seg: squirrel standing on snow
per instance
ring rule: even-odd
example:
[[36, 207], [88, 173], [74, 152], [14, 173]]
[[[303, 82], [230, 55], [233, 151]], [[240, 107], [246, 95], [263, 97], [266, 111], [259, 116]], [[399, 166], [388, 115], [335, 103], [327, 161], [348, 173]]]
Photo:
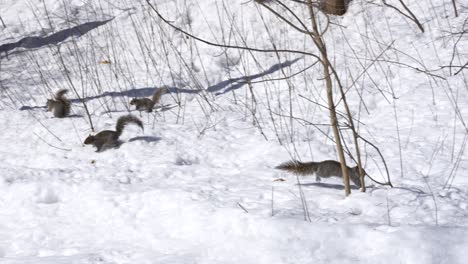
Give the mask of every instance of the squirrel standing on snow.
[[55, 95], [55, 100], [53, 99], [48, 99], [47, 102], [47, 111], [53, 111], [54, 116], [58, 118], [62, 118], [68, 116], [70, 112], [71, 104], [71, 103], [64, 95], [69, 91], [66, 89], [60, 89]]
[[164, 86], [164, 87], [157, 89], [153, 95], [151, 99], [147, 98], [135, 98], [130, 101], [130, 105], [135, 105], [136, 109], [136, 110], [140, 111], [140, 116], [142, 111], [151, 112], [155, 104], [159, 103], [160, 100], [162, 96], [163, 95], [168, 92], [168, 87]]
[[119, 142], [118, 140], [122, 133], [125, 126], [131, 123], [138, 125], [142, 129], [144, 129], [143, 124], [140, 119], [132, 115], [127, 115], [125, 116], [121, 116], [117, 121], [116, 127], [116, 131], [106, 130], [100, 132], [94, 136], [90, 135], [85, 139], [84, 144], [91, 144], [97, 148], [96, 152], [100, 152], [102, 150], [112, 147], [118, 146]]
[[[328, 178], [333, 176], [343, 178], [341, 167], [341, 163], [333, 160], [327, 160], [319, 162], [301, 162], [293, 160], [293, 161], [286, 162], [275, 167], [275, 168], [293, 173], [302, 176], [316, 174], [316, 181], [320, 181], [320, 178]], [[351, 180], [356, 186], [361, 187], [361, 185], [358, 166], [351, 168], [347, 167], [348, 174]], [[365, 176], [366, 174], [365, 170], [364, 172]]]

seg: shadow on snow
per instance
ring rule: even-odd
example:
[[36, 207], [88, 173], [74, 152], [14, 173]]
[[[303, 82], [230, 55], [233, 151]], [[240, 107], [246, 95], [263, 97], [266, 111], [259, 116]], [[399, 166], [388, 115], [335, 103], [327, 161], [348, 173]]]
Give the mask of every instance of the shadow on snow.
[[77, 26], [59, 31], [48, 36], [42, 37], [27, 37], [23, 38], [17, 42], [0, 45], [0, 55], [3, 51], [8, 56], [8, 52], [17, 48], [33, 49], [38, 48], [52, 44], [56, 45], [70, 37], [74, 36], [79, 37], [94, 29], [107, 23], [113, 19], [101, 21], [88, 22]]

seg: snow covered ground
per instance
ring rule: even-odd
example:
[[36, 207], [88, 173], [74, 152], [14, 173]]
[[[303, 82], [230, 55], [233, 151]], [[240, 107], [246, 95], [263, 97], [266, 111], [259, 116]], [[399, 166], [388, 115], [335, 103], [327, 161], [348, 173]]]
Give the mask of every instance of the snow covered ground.
[[[366, 194], [354, 188], [352, 195], [345, 198], [341, 180], [336, 177], [315, 183], [315, 177], [297, 179], [273, 168], [288, 159], [314, 160], [337, 159], [328, 124], [323, 76], [318, 65], [285, 81], [270, 81], [297, 73], [315, 62], [314, 58], [296, 54], [268, 54], [213, 48], [180, 34], [161, 22], [145, 1], [108, 1], [0, 0], [0, 16], [7, 27], [0, 26], [0, 45], [15, 43], [26, 37], [43, 37], [90, 22], [114, 19], [80, 36], [73, 36], [60, 43], [31, 48], [21, 47], [0, 54], [0, 263], [357, 263], [465, 263], [468, 256], [468, 157], [466, 152], [468, 105], [468, 70], [441, 66], [465, 64], [468, 58], [468, 34], [449, 34], [468, 30], [468, 5], [459, 2], [459, 18], [454, 18], [451, 0], [432, 0], [429, 5], [418, 1], [405, 1], [426, 27], [422, 34], [413, 23], [379, 1], [354, 1], [345, 17], [334, 19], [325, 36], [330, 54], [345, 87], [349, 88], [348, 99], [362, 135], [379, 148], [387, 163], [395, 189], [369, 183]], [[310, 41], [252, 1], [181, 1], [158, 0], [151, 2], [169, 21], [195, 35], [214, 42], [271, 49], [273, 43], [280, 48], [315, 51]], [[114, 128], [117, 118], [129, 112], [139, 115], [128, 102], [135, 96], [151, 96], [154, 87], [169, 85], [171, 93], [163, 96], [162, 103], [169, 106], [166, 110], [142, 114], [145, 130], [130, 125], [124, 130], [121, 147], [98, 153], [82, 143], [91, 131], [85, 109], [73, 89], [86, 100], [96, 131]], [[68, 97], [73, 99], [72, 116], [64, 119], [55, 118], [44, 108], [46, 100], [61, 88], [70, 89]], [[361, 141], [366, 171], [378, 180], [385, 181], [385, 170], [377, 151]], [[290, 4], [299, 16], [307, 19], [306, 10], [298, 4]], [[352, 142], [348, 129], [342, 131], [352, 151]], [[252, 89], [239, 78], [250, 76]], [[301, 191], [306, 199], [307, 213], [301, 201]]]

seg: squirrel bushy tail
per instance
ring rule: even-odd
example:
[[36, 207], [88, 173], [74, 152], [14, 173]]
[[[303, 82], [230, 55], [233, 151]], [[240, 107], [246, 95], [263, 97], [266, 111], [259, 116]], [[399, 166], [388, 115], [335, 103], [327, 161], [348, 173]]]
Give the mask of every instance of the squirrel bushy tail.
[[[303, 176], [315, 174], [317, 181], [320, 181], [320, 178], [339, 177], [343, 178], [343, 173], [341, 163], [337, 161], [333, 160], [327, 160], [319, 162], [301, 162], [293, 160], [282, 164], [276, 167], [276, 169], [284, 170], [295, 174]], [[360, 187], [361, 185], [359, 171], [359, 167], [350, 167], [346, 166], [347, 173], [350, 179], [356, 186]], [[363, 171], [365, 176], [367, 173]]]
[[168, 92], [168, 88], [169, 87], [165, 86], [156, 90], [153, 95], [151, 99], [147, 98], [134, 98], [130, 101], [130, 105], [135, 105], [136, 109], [136, 110], [140, 111], [140, 117], [141, 115], [141, 111], [152, 112], [153, 107], [157, 104], [158, 104], [161, 98], [164, 94]]
[[137, 125], [144, 130], [143, 123], [136, 117], [132, 115], [127, 115], [119, 118], [116, 125], [116, 131], [106, 130], [100, 132], [95, 135], [90, 135], [85, 139], [84, 144], [93, 144], [97, 149], [97, 153], [103, 150], [111, 147], [115, 147], [120, 145], [119, 138], [123, 131], [124, 127], [128, 124], [133, 123]]
[[137, 117], [130, 114], [129, 115], [123, 116], [120, 117], [117, 122], [116, 127], [116, 133], [118, 137], [121, 135], [125, 126], [130, 123], [133, 123], [137, 125], [141, 128], [144, 129], [142, 121], [138, 118]]
[[55, 95], [55, 99], [51, 100], [47, 100], [47, 107], [48, 111], [53, 111], [55, 117], [62, 118], [68, 116], [70, 112], [71, 107], [71, 103], [64, 95], [69, 91], [66, 89], [62, 89], [58, 91], [57, 91]]
[[57, 91], [55, 95], [55, 99], [57, 100], [61, 100], [65, 99], [64, 96], [68, 91], [68, 89], [62, 89], [58, 91]]
[[294, 160], [293, 160], [281, 164], [275, 167], [277, 169], [286, 171], [299, 175], [308, 175], [312, 174], [317, 171], [317, 166], [315, 162], [302, 162]]
[[160, 103], [159, 102], [160, 100], [163, 95], [168, 92], [168, 87], [166, 86], [164, 86], [158, 89], [157, 90], [153, 95], [152, 100], [154, 104]]

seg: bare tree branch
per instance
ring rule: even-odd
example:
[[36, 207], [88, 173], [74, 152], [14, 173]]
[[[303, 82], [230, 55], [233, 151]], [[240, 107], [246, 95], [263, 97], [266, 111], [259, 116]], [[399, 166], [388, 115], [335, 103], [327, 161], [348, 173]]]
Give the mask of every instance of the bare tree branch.
[[3, 27], [6, 28], [6, 26], [1, 16], [0, 17], [0, 22], [2, 22]]
[[396, 7], [390, 4], [389, 4], [384, 0], [382, 0], [383, 4], [395, 10], [407, 18], [414, 22], [423, 33], [425, 32], [425, 31], [422, 25], [414, 14], [407, 6], [402, 0], [399, 0], [399, 1], [403, 7], [409, 14], [410, 15], [406, 14], [402, 11]]
[[215, 43], [195, 36], [180, 28], [174, 25], [159, 13], [159, 12], [149, 0], [145, 0], [151, 8], [157, 15], [162, 21], [174, 29], [194, 39], [204, 43], [208, 45], [224, 48], [229, 48], [245, 50], [266, 53], [289, 53], [306, 55], [314, 57], [321, 61], [319, 56], [309, 52], [300, 51], [296, 50], [278, 49], [262, 49], [254, 48], [243, 46], [228, 45]]
[[457, 5], [456, 7], [456, 1], [454, 0], [452, 0], [453, 7], [454, 9], [455, 17], [458, 17], [459, 13], [458, 15]]

